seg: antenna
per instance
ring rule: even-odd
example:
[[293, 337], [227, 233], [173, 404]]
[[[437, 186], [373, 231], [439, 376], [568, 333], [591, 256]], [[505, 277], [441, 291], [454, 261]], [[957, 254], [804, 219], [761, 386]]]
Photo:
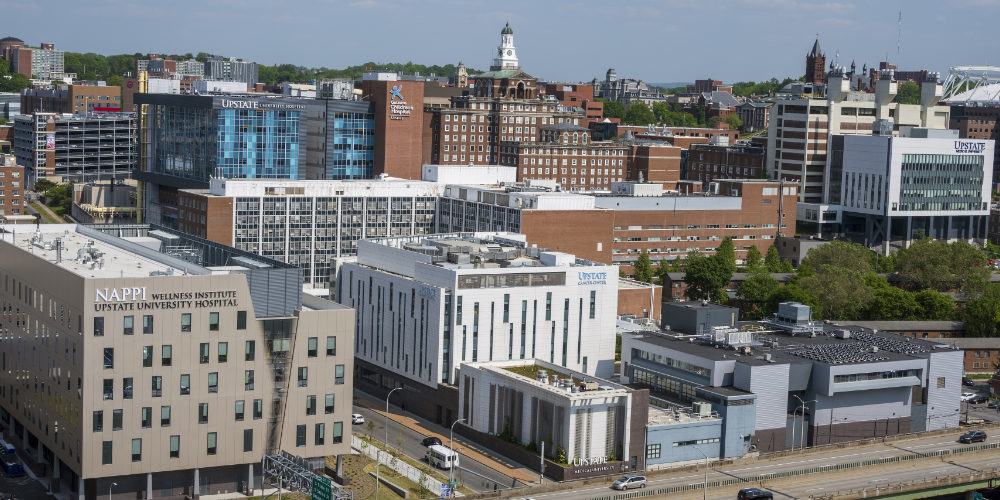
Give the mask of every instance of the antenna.
[[901, 8], [898, 12], [897, 27], [897, 60], [900, 60], [901, 54], [901, 41], [902, 19], [902, 13]]

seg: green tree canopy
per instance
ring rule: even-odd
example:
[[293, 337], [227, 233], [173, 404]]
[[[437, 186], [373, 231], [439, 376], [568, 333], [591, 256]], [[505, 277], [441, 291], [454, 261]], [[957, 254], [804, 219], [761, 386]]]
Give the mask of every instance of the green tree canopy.
[[920, 319], [927, 320], [950, 320], [954, 318], [956, 313], [956, 304], [954, 298], [949, 295], [933, 290], [923, 290], [914, 294], [917, 303], [921, 306], [922, 312]]
[[736, 295], [744, 304], [744, 319], [760, 319], [764, 317], [768, 301], [781, 285], [761, 266], [756, 266], [751, 269], [746, 278], [737, 289]]
[[963, 241], [949, 243], [928, 238], [922, 238], [904, 249], [899, 250], [896, 254], [895, 271], [902, 286], [912, 290], [931, 289], [941, 291], [955, 290], [972, 286], [977, 287], [989, 278], [989, 271], [986, 266], [986, 254], [979, 248]]
[[742, 127], [743, 121], [741, 117], [735, 113], [730, 113], [722, 118], [722, 122], [727, 124], [731, 130], [738, 130]]
[[866, 280], [868, 286], [871, 290], [871, 300], [866, 304], [865, 319], [882, 320], [905, 320], [918, 319], [923, 316], [923, 309], [913, 293], [890, 285], [883, 277], [871, 273]]
[[792, 283], [780, 287], [772, 293], [767, 302], [766, 313], [773, 313], [777, 311], [778, 305], [783, 302], [798, 302], [810, 306], [813, 317], [821, 317], [822, 313], [822, 308], [816, 298], [809, 292], [797, 284]]
[[746, 254], [744, 261], [745, 267], [751, 271], [759, 267], [763, 269], [764, 263], [763, 257], [756, 245], [751, 245]]
[[650, 258], [647, 252], [643, 251], [639, 256], [634, 266], [634, 276], [636, 280], [647, 283], [651, 283], [653, 279], [653, 271]]
[[623, 120], [626, 124], [635, 125], [647, 125], [655, 122], [656, 118], [650, 108], [644, 102], [635, 102], [630, 104], [625, 111]]
[[768, 271], [772, 273], [785, 273], [792, 272], [793, 269], [790, 261], [781, 258], [776, 247], [772, 245], [768, 250], [765, 257], [764, 264]]
[[716, 259], [723, 272], [727, 273], [730, 277], [736, 270], [736, 256], [734, 244], [731, 237], [727, 237], [723, 239], [712, 258]]
[[604, 100], [603, 113], [604, 118], [617, 118], [622, 119], [625, 115], [625, 108], [620, 102]]
[[1000, 284], [989, 284], [977, 296], [966, 303], [960, 315], [961, 319], [964, 323], [965, 335], [969, 337], [995, 337], [1000, 336]]
[[826, 265], [832, 268], [855, 272], [863, 275], [873, 271], [873, 262], [876, 257], [875, 253], [862, 245], [841, 241], [833, 241], [826, 244], [810, 249], [800, 265], [800, 270], [805, 274], [816, 272], [819, 267]]
[[865, 307], [872, 299], [873, 291], [866, 278], [871, 272], [862, 272], [856, 269], [825, 263], [812, 263], [809, 274], [798, 278], [798, 285], [809, 292], [821, 306], [822, 318], [834, 320], [857, 320], [865, 318]]
[[916, 82], [906, 81], [898, 84], [897, 89], [897, 93], [894, 99], [894, 102], [902, 104], [920, 104], [920, 87]]

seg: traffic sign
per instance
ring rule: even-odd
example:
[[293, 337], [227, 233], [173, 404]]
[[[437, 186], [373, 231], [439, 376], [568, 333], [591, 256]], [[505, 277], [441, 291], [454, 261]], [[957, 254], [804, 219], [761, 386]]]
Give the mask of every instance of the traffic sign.
[[314, 500], [332, 500], [332, 487], [330, 478], [321, 476], [315, 478], [312, 482], [312, 487], [311, 498]]

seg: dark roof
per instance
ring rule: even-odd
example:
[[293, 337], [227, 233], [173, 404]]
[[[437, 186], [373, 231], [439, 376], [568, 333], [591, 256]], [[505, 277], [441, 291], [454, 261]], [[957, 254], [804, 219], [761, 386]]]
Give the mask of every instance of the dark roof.
[[474, 76], [475, 79], [509, 79], [514, 78], [531, 79], [535, 78], [519, 69], [508, 69], [504, 70], [494, 70], [481, 73]]
[[15, 37], [9, 36], [8, 37], [0, 38], [0, 42], [16, 42], [25, 43], [20, 39]]
[[565, 123], [562, 123], [540, 127], [544, 130], [573, 131], [578, 131], [589, 132], [589, 129], [575, 124], [563, 122]]
[[822, 51], [817, 37], [810, 53], [813, 56], [822, 55]]
[[509, 23], [510, 22], [507, 22], [501, 32], [502, 35], [513, 34], [513, 31]]

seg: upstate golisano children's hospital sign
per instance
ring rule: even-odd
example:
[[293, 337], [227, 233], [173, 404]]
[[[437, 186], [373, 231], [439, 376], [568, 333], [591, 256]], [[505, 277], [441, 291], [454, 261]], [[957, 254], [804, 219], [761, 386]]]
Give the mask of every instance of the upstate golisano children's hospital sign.
[[95, 290], [95, 299], [94, 308], [95, 312], [117, 311], [205, 308], [212, 307], [237, 307], [237, 291], [210, 291], [186, 292], [148, 293], [146, 287], [123, 287], [121, 288], [100, 288]]

